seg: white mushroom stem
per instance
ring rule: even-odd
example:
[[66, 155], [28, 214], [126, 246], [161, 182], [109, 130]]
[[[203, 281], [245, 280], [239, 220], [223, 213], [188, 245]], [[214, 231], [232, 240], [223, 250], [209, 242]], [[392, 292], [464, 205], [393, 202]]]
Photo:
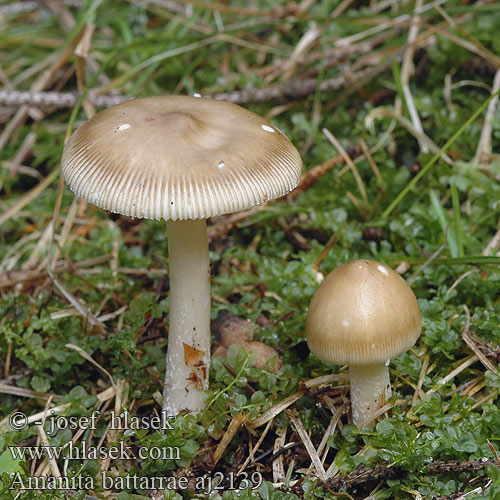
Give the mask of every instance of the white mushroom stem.
[[358, 427], [362, 424], [370, 419], [385, 403], [392, 396], [388, 367], [386, 364], [372, 364], [368, 365], [349, 365], [351, 405], [353, 422]]
[[208, 376], [210, 357], [210, 287], [208, 242], [205, 219], [199, 220], [167, 221], [167, 229], [169, 260], [170, 298], [169, 330], [163, 405], [163, 410], [169, 415], [176, 415], [184, 409], [196, 413], [204, 409], [203, 393], [208, 387]]

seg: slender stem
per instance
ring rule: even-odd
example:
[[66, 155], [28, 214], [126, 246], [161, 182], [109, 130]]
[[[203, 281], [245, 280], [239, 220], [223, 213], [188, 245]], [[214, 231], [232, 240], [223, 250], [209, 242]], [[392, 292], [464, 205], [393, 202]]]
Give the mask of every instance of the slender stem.
[[167, 229], [169, 256], [170, 298], [169, 332], [163, 405], [163, 410], [169, 415], [177, 415], [182, 409], [197, 413], [204, 408], [203, 393], [208, 387], [208, 377], [210, 357], [210, 284], [208, 243], [205, 220], [187, 220], [185, 221], [167, 221]]
[[388, 366], [384, 364], [375, 364], [371, 365], [365, 365], [349, 366], [351, 406], [354, 425], [358, 426], [368, 420], [385, 404], [386, 400], [390, 398], [392, 393], [390, 383]]

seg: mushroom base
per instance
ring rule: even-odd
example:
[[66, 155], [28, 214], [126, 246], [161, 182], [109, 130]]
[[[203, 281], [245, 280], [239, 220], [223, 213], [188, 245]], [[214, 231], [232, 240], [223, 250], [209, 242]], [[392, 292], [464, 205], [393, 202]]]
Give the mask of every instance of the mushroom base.
[[167, 221], [169, 260], [170, 296], [169, 333], [163, 403], [163, 410], [169, 415], [176, 415], [184, 410], [196, 413], [204, 408], [203, 393], [208, 387], [208, 378], [210, 358], [210, 290], [209, 257], [206, 221], [202, 220]]
[[351, 404], [353, 423], [359, 427], [370, 419], [386, 402], [392, 395], [388, 367], [384, 364], [376, 364], [372, 365], [367, 365], [349, 366]]

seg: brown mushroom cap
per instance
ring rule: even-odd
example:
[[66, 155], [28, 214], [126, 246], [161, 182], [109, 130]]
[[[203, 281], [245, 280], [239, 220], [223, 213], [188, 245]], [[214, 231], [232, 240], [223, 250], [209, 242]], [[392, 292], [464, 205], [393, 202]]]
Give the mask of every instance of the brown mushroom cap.
[[400, 275], [385, 265], [369, 260], [356, 260], [337, 267], [329, 274], [317, 290], [311, 302], [306, 323], [306, 332], [309, 348], [320, 360], [333, 364], [363, 365], [367, 364], [384, 363], [411, 348], [419, 337], [421, 329], [421, 318], [418, 303], [412, 290]]
[[267, 120], [237, 105], [210, 99], [181, 96], [163, 96], [132, 100], [102, 111], [76, 130], [65, 146], [62, 161], [62, 174], [70, 189], [90, 203], [110, 211], [141, 218], [181, 220], [203, 218], [238, 211], [284, 195], [298, 184], [301, 168], [301, 157], [286, 136]]

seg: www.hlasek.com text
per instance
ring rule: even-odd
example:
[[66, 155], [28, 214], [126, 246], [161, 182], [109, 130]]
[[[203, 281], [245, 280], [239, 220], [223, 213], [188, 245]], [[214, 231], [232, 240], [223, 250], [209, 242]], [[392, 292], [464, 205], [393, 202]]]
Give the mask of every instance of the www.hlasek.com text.
[[180, 448], [175, 446], [151, 447], [139, 447], [135, 452], [132, 447], [127, 445], [121, 440], [118, 445], [108, 446], [95, 446], [89, 445], [84, 440], [79, 446], [70, 441], [63, 446], [9, 446], [10, 453], [14, 459], [23, 460], [26, 458], [33, 460], [40, 460], [47, 458], [50, 460], [58, 460], [60, 457], [68, 460], [103, 460], [107, 459], [116, 460], [181, 460]]

